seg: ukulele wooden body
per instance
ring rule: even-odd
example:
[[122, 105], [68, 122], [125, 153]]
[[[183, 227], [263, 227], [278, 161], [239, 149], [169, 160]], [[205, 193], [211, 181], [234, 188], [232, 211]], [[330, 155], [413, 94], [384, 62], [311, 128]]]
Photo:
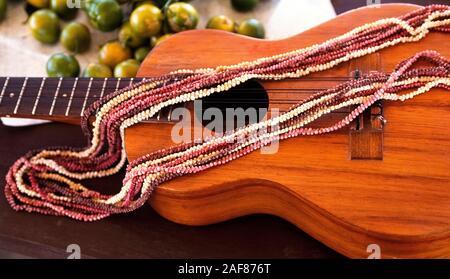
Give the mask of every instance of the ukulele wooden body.
[[[275, 215], [290, 221], [315, 238], [347, 256], [366, 258], [377, 246], [382, 258], [406, 257], [411, 258], [450, 257], [450, 94], [442, 90], [434, 90], [407, 102], [383, 102], [365, 111], [361, 117], [342, 130], [321, 136], [306, 136], [282, 141], [274, 154], [263, 154], [257, 151], [223, 166], [213, 168], [195, 175], [184, 176], [163, 184], [156, 189], [150, 201], [153, 208], [163, 216], [178, 223], [192, 225], [206, 225], [249, 214], [262, 213]], [[400, 16], [420, 7], [418, 6], [397, 4], [355, 10], [294, 37], [279, 41], [259, 40], [220, 31], [206, 30], [182, 32], [158, 45], [149, 55], [140, 68], [139, 76], [146, 77], [161, 75], [182, 68], [190, 69], [228, 65], [286, 52], [319, 43], [342, 34], [360, 25], [383, 18]], [[400, 45], [340, 65], [332, 69], [300, 78], [273, 82], [248, 83], [242, 88], [215, 95], [219, 104], [234, 108], [247, 104], [265, 104], [268, 108], [283, 111], [312, 94], [372, 70], [390, 72], [398, 63], [422, 50], [433, 49], [450, 58], [450, 41], [447, 34], [433, 32], [419, 42]], [[85, 108], [106, 94], [127, 86], [142, 79], [36, 78], [0, 77], [0, 116], [38, 118], [77, 123]], [[173, 108], [125, 131], [126, 152], [130, 160], [159, 149], [174, 145], [171, 134], [177, 122], [164, 120]], [[323, 117], [310, 125], [320, 126], [333, 124], [344, 116], [344, 109]]]
[[[304, 136], [280, 142], [277, 153], [263, 154], [257, 151], [225, 165], [207, 170], [198, 174], [181, 177], [158, 186], [151, 197], [150, 203], [159, 214], [177, 223], [191, 225], [206, 225], [249, 214], [261, 213], [276, 215], [291, 222], [315, 238], [344, 255], [356, 258], [364, 258], [379, 251], [382, 258], [450, 258], [450, 95], [448, 91], [435, 89], [406, 102], [383, 102], [365, 111], [361, 117], [342, 130], [321, 136]], [[296, 36], [278, 41], [260, 40], [215, 30], [201, 30], [182, 32], [168, 39], [153, 49], [142, 65], [138, 74], [141, 77], [157, 76], [178, 69], [192, 69], [234, 64], [310, 46], [343, 34], [358, 26], [384, 18], [401, 16], [421, 7], [412, 5], [392, 4], [374, 8], [366, 7], [349, 12]], [[315, 93], [370, 71], [391, 72], [398, 63], [423, 50], [435, 50], [450, 59], [450, 42], [448, 34], [432, 32], [419, 42], [403, 44], [387, 48], [377, 53], [344, 63], [332, 69], [300, 78], [258, 83], [262, 90], [247, 90], [256, 86], [254, 82], [245, 90], [238, 90], [217, 94], [220, 102], [237, 108], [246, 100], [261, 102], [263, 98], [268, 107], [285, 111], [292, 105]], [[20, 78], [0, 77], [0, 116], [35, 118], [77, 123], [85, 108], [103, 96], [142, 79], [36, 78]], [[174, 145], [171, 134], [176, 121], [165, 121], [164, 118], [156, 117], [127, 129], [124, 134], [128, 160]], [[317, 120], [312, 126], [330, 125], [341, 119], [346, 111], [340, 110]]]
[[[287, 220], [333, 249], [349, 257], [366, 258], [369, 254], [368, 245], [376, 244], [381, 248], [381, 258], [419, 258], [450, 257], [450, 125], [450, 94], [442, 90], [434, 90], [413, 100], [402, 103], [387, 102], [383, 104], [384, 118], [388, 121], [383, 130], [382, 159], [352, 159], [350, 155], [350, 130], [346, 129], [328, 135], [303, 137], [282, 141], [276, 154], [269, 155], [256, 152], [221, 167], [213, 168], [199, 174], [182, 177], [159, 186], [150, 201], [153, 208], [164, 217], [178, 223], [190, 225], [206, 225], [249, 214], [259, 213], [272, 214]], [[204, 30], [184, 32], [164, 41], [150, 53], [139, 71], [140, 76], [154, 76], [182, 68], [195, 68], [234, 64], [239, 62], [272, 55], [312, 45], [342, 34], [357, 26], [383, 18], [400, 16], [420, 7], [412, 5], [393, 4], [375, 8], [363, 8], [346, 13], [333, 20], [293, 37], [278, 41], [258, 40], [220, 31]], [[363, 71], [376, 70], [390, 72], [397, 63], [421, 50], [433, 49], [450, 58], [450, 40], [444, 34], [432, 33], [420, 42], [399, 45], [360, 59], [343, 64], [333, 69], [300, 79], [261, 83], [268, 93], [270, 107], [278, 106], [271, 100], [301, 100], [309, 94], [295, 94], [271, 92], [270, 88], [328, 88], [339, 82], [307, 78], [316, 77], [347, 77], [356, 69]], [[173, 124], [142, 123], [126, 130], [126, 147], [129, 160], [172, 144], [170, 133]]]
[[[382, 159], [351, 159], [350, 129], [322, 136], [299, 137], [281, 142], [277, 153], [269, 155], [256, 152], [226, 165], [208, 170], [199, 174], [182, 177], [159, 186], [150, 201], [153, 208], [164, 217], [178, 223], [190, 225], [206, 225], [249, 214], [262, 213], [275, 215], [290, 221], [315, 238], [344, 255], [364, 258], [368, 256], [367, 246], [371, 244], [380, 245], [382, 258], [408, 257], [414, 258], [450, 257], [450, 94], [440, 89], [404, 103], [383, 103], [383, 113], [387, 123], [383, 130]], [[400, 5], [384, 5], [380, 8], [363, 8], [352, 11], [294, 37], [278, 41], [258, 40], [220, 31], [204, 30], [184, 32], [164, 41], [150, 53], [138, 73], [141, 77], [158, 75], [182, 68], [193, 68], [227, 65], [272, 55], [312, 45], [342, 34], [357, 26], [383, 18], [400, 16], [420, 7]], [[433, 49], [450, 58], [450, 41], [444, 34], [432, 33], [420, 42], [400, 45], [386, 49], [376, 54], [343, 64], [333, 69], [300, 79], [261, 83], [269, 97], [269, 108], [276, 107], [283, 109], [311, 94], [280, 93], [276, 88], [328, 88], [339, 82], [311, 77], [347, 77], [356, 69], [363, 71], [376, 70], [390, 72], [397, 63], [421, 50]], [[143, 123], [126, 130], [126, 149], [130, 160], [163, 147], [173, 146], [170, 133], [174, 123]], [[271, 100], [286, 100], [285, 104], [276, 103]]]

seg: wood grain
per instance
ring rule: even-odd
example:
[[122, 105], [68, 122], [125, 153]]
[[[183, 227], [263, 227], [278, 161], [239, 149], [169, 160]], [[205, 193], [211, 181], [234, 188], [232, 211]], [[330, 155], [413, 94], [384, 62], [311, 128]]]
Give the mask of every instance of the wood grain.
[[[339, 252], [350, 257], [367, 257], [366, 247], [372, 243], [380, 245], [382, 258], [419, 258], [450, 257], [450, 173], [449, 168], [450, 130], [447, 124], [450, 120], [450, 94], [441, 90], [434, 90], [430, 93], [404, 103], [384, 103], [384, 115], [388, 122], [384, 130], [383, 160], [350, 160], [348, 129], [322, 136], [301, 137], [281, 142], [279, 152], [273, 155], [263, 155], [257, 152], [221, 167], [211, 169], [196, 175], [185, 176], [161, 185], [154, 193], [150, 203], [162, 216], [179, 223], [193, 225], [205, 225], [252, 213], [267, 213], [285, 218], [312, 236]], [[412, 5], [392, 4], [375, 9], [363, 8], [349, 12], [297, 36], [279, 41], [263, 41], [218, 31], [204, 30], [184, 32], [162, 43], [152, 51], [139, 71], [139, 76], [154, 76], [181, 68], [193, 68], [232, 64], [308, 46], [336, 36], [364, 23], [387, 17], [399, 16], [420, 7]], [[159, 148], [173, 145], [170, 139], [171, 124], [140, 124], [126, 130], [126, 148], [130, 160]], [[380, 52], [381, 70], [390, 72], [398, 62], [423, 49], [433, 49], [450, 58], [450, 42], [444, 34], [433, 33], [421, 42], [396, 46]], [[307, 79], [294, 81], [262, 82], [264, 88], [297, 88], [311, 86]], [[315, 75], [341, 77], [347, 76], [354, 70], [354, 61]], [[313, 86], [330, 87], [336, 82], [322, 83], [315, 81]], [[269, 93], [269, 98], [288, 98], [283, 94]], [[307, 97], [297, 93], [298, 100]]]

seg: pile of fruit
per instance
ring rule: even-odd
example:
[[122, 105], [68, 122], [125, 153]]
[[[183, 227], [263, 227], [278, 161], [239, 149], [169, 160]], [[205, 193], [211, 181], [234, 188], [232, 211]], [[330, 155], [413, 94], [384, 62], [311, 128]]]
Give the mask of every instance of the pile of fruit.
[[[55, 44], [59, 42], [68, 52], [51, 55], [46, 65], [47, 75], [53, 77], [76, 77], [80, 75], [80, 66], [75, 56], [90, 49], [91, 41], [91, 31], [85, 24], [75, 21], [78, 12], [84, 12], [88, 16], [90, 24], [94, 28], [102, 32], [109, 32], [119, 29], [117, 40], [106, 42], [99, 50], [97, 62], [90, 63], [83, 71], [82, 77], [134, 77], [141, 63], [151, 49], [175, 33], [187, 30], [196, 29], [199, 21], [199, 15], [194, 6], [187, 1], [165, 0], [26, 0], [26, 9], [30, 16], [27, 22], [31, 35], [42, 44]], [[264, 26], [257, 19], [248, 19], [238, 24], [230, 18], [224, 15], [212, 16], [205, 28], [218, 29], [258, 38], [265, 38]], [[243, 12], [251, 10], [258, 4], [259, 0], [231, 0], [232, 7]], [[0, 22], [6, 16], [8, 0], [0, 0]], [[63, 28], [61, 21], [67, 21]]]

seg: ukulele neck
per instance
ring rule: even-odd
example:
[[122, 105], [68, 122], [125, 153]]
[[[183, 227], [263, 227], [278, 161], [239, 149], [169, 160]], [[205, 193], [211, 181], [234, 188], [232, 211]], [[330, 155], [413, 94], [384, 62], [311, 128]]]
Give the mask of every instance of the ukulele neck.
[[[30, 118], [50, 120], [72, 123], [79, 123], [84, 110], [88, 108], [90, 105], [104, 96], [135, 83], [143, 80], [143, 78], [65, 78], [25, 77], [0, 77], [0, 116], [7, 117]], [[154, 117], [156, 121], [165, 118], [159, 115]]]

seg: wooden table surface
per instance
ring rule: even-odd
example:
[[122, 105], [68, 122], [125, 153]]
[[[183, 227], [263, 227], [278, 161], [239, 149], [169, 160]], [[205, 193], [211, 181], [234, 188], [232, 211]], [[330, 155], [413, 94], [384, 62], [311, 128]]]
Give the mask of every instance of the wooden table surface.
[[[29, 257], [64, 258], [68, 256], [66, 249], [69, 244], [79, 244], [81, 251], [81, 257], [86, 258], [341, 258], [338, 254], [312, 238], [288, 222], [273, 216], [257, 215], [244, 217], [218, 224], [201, 227], [191, 227], [175, 224], [160, 217], [148, 205], [134, 212], [124, 215], [114, 216], [95, 223], [84, 223], [60, 217], [52, 217], [13, 211], [5, 201], [3, 190], [0, 194], [0, 258]], [[0, 177], [3, 178], [13, 161], [31, 149], [57, 145], [83, 146], [85, 140], [81, 134], [79, 127], [55, 123], [38, 126], [19, 128], [13, 128], [0, 125]], [[122, 173], [105, 180], [92, 182], [97, 188], [113, 192], [120, 188]], [[350, 9], [365, 5], [368, 1], [332, 0], [337, 13], [341, 13]], [[382, 3], [395, 2], [407, 2], [425, 5], [431, 2], [449, 4], [450, 0], [422, 1], [382, 1]]]

